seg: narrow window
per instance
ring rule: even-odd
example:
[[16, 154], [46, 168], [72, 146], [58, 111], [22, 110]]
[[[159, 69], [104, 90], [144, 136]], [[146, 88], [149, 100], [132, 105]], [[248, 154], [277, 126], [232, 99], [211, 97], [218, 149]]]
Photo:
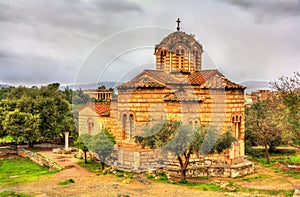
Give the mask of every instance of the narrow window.
[[199, 125], [199, 123], [196, 119], [195, 124], [196, 129]]
[[122, 119], [122, 138], [123, 140], [126, 139], [126, 134], [127, 120], [127, 115], [125, 114], [123, 114]]
[[87, 123], [88, 125], [88, 133], [93, 133], [94, 128], [94, 124], [93, 119], [90, 118], [90, 120], [89, 118]]
[[189, 121], [189, 127], [193, 127], [193, 122], [191, 121]]
[[130, 114], [129, 117], [129, 137], [128, 135], [129, 139], [130, 140], [131, 140], [133, 136], [132, 137], [133, 133], [133, 121], [134, 119], [133, 114]]

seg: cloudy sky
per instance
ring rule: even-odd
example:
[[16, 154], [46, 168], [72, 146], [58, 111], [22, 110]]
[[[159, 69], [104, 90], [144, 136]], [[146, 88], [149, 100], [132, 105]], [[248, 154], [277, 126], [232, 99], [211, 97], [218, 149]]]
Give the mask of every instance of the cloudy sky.
[[159, 43], [163, 38], [176, 29], [176, 21], [179, 16], [181, 20], [181, 30], [189, 34], [195, 34], [196, 38], [204, 47], [204, 68], [217, 68], [227, 77], [236, 82], [252, 80], [271, 81], [283, 75], [291, 75], [300, 68], [300, 0], [197, 0], [193, 1], [171, 0], [80, 0], [0, 0], [0, 83], [34, 85], [58, 82], [65, 84], [84, 83], [102, 81], [126, 81], [145, 68], [153, 69], [155, 60], [153, 55], [154, 45]]

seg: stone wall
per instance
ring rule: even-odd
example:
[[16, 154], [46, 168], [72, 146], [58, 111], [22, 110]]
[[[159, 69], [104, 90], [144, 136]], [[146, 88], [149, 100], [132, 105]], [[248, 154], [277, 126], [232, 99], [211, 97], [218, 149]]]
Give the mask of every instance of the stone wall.
[[40, 165], [45, 166], [52, 170], [61, 170], [64, 168], [60, 166], [60, 165], [53, 161], [37, 153], [32, 152], [21, 148], [16, 149], [18, 150], [14, 150], [7, 148], [0, 148], [0, 157], [6, 156], [12, 154], [17, 154], [22, 157], [26, 158], [27, 157], [35, 163]]
[[[191, 165], [187, 168], [187, 172], [186, 173], [187, 177], [200, 177], [204, 176], [217, 177], [230, 177], [232, 178], [250, 174], [254, 173], [254, 164], [251, 162], [246, 160], [242, 163], [241, 163], [234, 165], [227, 165], [224, 163], [220, 163], [221, 161], [216, 162], [212, 161], [206, 161], [200, 162], [196, 165]], [[157, 172], [164, 172], [170, 176], [176, 177], [180, 177], [180, 175], [179, 166], [175, 165], [168, 165], [158, 170]]]

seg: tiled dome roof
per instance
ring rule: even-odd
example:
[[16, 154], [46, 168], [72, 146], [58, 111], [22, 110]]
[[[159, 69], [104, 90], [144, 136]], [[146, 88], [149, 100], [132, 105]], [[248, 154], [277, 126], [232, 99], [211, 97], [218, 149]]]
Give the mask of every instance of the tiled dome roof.
[[170, 49], [168, 50], [172, 50], [175, 45], [177, 44], [181, 44], [185, 45], [188, 49], [192, 49], [195, 45], [199, 45], [198, 46], [202, 51], [202, 47], [197, 41], [194, 37], [193, 35], [189, 35], [184, 32], [180, 31], [177, 31], [170, 34], [161, 41], [160, 44], [155, 46], [155, 50], [156, 49], [160, 48], [161, 45], [165, 45]]

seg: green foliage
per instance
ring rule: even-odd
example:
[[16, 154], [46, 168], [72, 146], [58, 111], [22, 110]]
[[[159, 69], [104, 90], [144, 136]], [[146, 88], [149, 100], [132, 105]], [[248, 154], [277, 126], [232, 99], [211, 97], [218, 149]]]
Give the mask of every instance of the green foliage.
[[75, 146], [85, 152], [89, 151], [88, 150], [87, 145], [86, 147], [85, 142], [84, 144], [79, 136], [74, 143]]
[[67, 179], [69, 180], [62, 181], [57, 184], [60, 185], [67, 185], [73, 183], [74, 183], [76, 182], [72, 179]]
[[87, 134], [87, 133], [80, 136], [87, 148], [98, 155], [102, 166], [102, 170], [104, 170], [104, 164], [107, 157], [110, 156], [114, 149], [114, 144], [116, 144], [116, 142], [115, 138], [111, 132], [110, 133], [110, 129], [104, 129], [98, 133], [94, 135]]
[[300, 147], [300, 109], [299, 111], [300, 105], [300, 72], [295, 72], [293, 76], [289, 77], [283, 76], [271, 83], [273, 87], [277, 92], [275, 100], [277, 104], [276, 108], [278, 112], [276, 117], [278, 125], [282, 131], [282, 139], [299, 147]]
[[21, 193], [17, 193], [13, 191], [4, 191], [0, 192], [0, 197], [30, 197], [34, 195], [25, 194]]
[[78, 164], [87, 170], [91, 172], [98, 173], [102, 171], [101, 169], [102, 169], [101, 165], [97, 162], [93, 160], [88, 160], [86, 164], [84, 161], [79, 161]]
[[265, 149], [265, 154], [268, 164], [270, 161], [269, 148], [273, 146], [274, 147], [281, 138], [281, 132], [278, 126], [276, 119], [276, 113], [274, 113], [275, 103], [271, 101], [260, 102], [260, 101], [253, 104], [250, 108], [246, 108], [245, 114], [246, 120], [245, 128], [246, 132], [246, 136], [247, 140], [255, 139], [255, 143], [258, 145], [262, 145]]
[[15, 141], [19, 141], [28, 143], [29, 145], [33, 145], [33, 142], [39, 140], [41, 136], [41, 134], [39, 128], [40, 122], [39, 115], [33, 115], [30, 113], [23, 112], [19, 112], [19, 110], [14, 110], [16, 111], [8, 112], [6, 116], [6, 117], [3, 122], [3, 125], [6, 131], [6, 134], [13, 137]]
[[205, 191], [216, 191], [223, 192], [226, 190], [222, 188], [219, 188], [221, 187], [215, 185], [211, 183], [207, 184], [200, 184], [194, 187], [197, 189]]
[[29, 159], [27, 158], [14, 158], [12, 159], [6, 158], [2, 159], [0, 159], [0, 186], [10, 186], [17, 185], [37, 180], [42, 176], [52, 174], [58, 171], [55, 170], [50, 170], [47, 168], [34, 163]]
[[223, 134], [219, 137], [219, 138], [216, 144], [215, 148], [218, 153], [221, 153], [222, 151], [231, 147], [232, 143], [237, 141], [237, 139], [230, 133], [232, 132], [227, 132]]
[[84, 158], [86, 164], [87, 162], [87, 157], [86, 153], [89, 151], [87, 147], [82, 141], [79, 135], [74, 143], [75, 146], [80, 149], [84, 152]]
[[164, 151], [173, 153], [177, 158], [179, 162], [181, 170], [181, 179], [186, 179], [185, 175], [191, 154], [198, 153], [202, 154], [213, 153], [216, 151], [220, 153], [231, 146], [232, 142], [236, 141], [229, 131], [221, 136], [216, 128], [212, 128], [207, 130], [204, 127], [194, 128], [180, 124], [180, 122], [172, 121], [169, 120], [164, 122], [159, 122], [150, 127], [149, 126], [145, 127], [145, 132], [143, 136], [135, 136], [135, 141], [140, 144], [144, 147], [156, 148], [160, 148]]
[[[68, 131], [75, 134], [75, 125], [71, 110], [71, 106], [62, 92], [58, 90], [59, 83], [54, 83], [47, 86], [27, 88], [21, 86], [17, 88], [10, 88], [5, 97], [0, 102], [0, 137], [13, 133], [12, 137], [19, 140], [20, 136], [19, 137], [20, 132], [24, 134], [24, 128], [28, 131], [31, 127], [32, 138], [28, 140], [29, 136], [23, 137], [23, 141], [27, 141], [30, 143], [34, 141], [37, 141], [42, 138], [48, 138], [53, 139], [62, 136], [62, 132]], [[26, 119], [30, 120], [27, 125], [19, 119]], [[17, 128], [12, 128], [13, 124], [11, 123], [15, 123], [15, 127], [22, 130], [20, 131], [12, 130]], [[38, 129], [36, 131], [36, 125], [38, 125]]]
[[248, 140], [245, 140], [245, 153], [252, 156], [257, 157], [261, 156], [260, 155], [260, 151], [261, 152], [259, 149], [255, 149], [252, 147], [250, 139], [246, 139]]
[[159, 176], [159, 180], [164, 181], [168, 181], [169, 179], [167, 175], [166, 176], [165, 172], [162, 172], [158, 174]]

